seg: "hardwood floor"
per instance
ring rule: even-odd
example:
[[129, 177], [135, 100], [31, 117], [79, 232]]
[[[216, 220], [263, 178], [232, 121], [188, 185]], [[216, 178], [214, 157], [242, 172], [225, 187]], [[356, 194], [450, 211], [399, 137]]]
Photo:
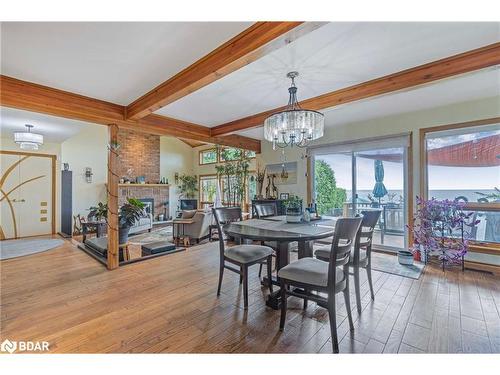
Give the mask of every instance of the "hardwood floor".
[[[267, 290], [261, 287], [257, 275], [258, 267], [252, 267], [249, 279], [249, 311], [242, 310], [243, 298], [237, 274], [225, 272], [220, 299], [216, 297], [218, 270], [218, 244], [212, 243], [192, 247], [187, 250], [109, 271], [83, 252], [67, 242], [59, 248], [39, 254], [0, 262], [1, 280], [1, 340], [49, 340], [51, 352], [80, 352], [87, 353], [110, 352], [285, 353], [331, 353], [331, 346], [327, 311], [310, 302], [308, 309], [303, 312], [301, 300], [290, 298], [285, 332], [279, 333], [279, 312], [266, 307], [263, 300]], [[343, 297], [338, 299], [338, 327], [341, 353], [423, 353], [500, 352], [500, 278], [485, 273], [452, 271], [442, 273], [439, 269], [427, 268], [419, 281], [374, 271], [375, 302], [371, 301], [365, 277], [361, 282], [363, 313], [358, 315], [352, 298], [355, 333], [349, 334]]]

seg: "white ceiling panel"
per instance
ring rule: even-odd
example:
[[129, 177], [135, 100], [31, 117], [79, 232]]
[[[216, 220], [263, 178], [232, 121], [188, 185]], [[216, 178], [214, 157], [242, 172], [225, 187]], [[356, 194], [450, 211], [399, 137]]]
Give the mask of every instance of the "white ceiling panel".
[[152, 22], [148, 23], [138, 22], [69, 22], [65, 23], [47, 22], [43, 23], [3, 22], [1, 26], [1, 74], [124, 105], [128, 104], [210, 52], [251, 25], [251, 22]]
[[208, 126], [213, 126], [267, 110], [286, 104], [288, 97], [287, 89], [290, 82], [285, 76], [288, 71], [297, 70], [301, 74], [297, 80], [299, 100], [308, 98], [456, 54], [500, 41], [500, 23], [469, 23], [330, 23], [288, 45], [225, 77], [161, 109], [157, 113]]
[[103, 126], [84, 122], [78, 121], [42, 114], [3, 107], [0, 107], [0, 129], [2, 138], [13, 138], [13, 133], [17, 131], [21, 131], [25, 130], [25, 124], [29, 124], [34, 125], [33, 132], [43, 134], [45, 142], [54, 143], [60, 143], [77, 134], [86, 126]]
[[[325, 127], [334, 127], [339, 125], [416, 111], [489, 97], [500, 96], [500, 69], [492, 68], [454, 78], [444, 80], [409, 90], [345, 104], [325, 111]], [[238, 132], [238, 134], [264, 140], [262, 127]]]

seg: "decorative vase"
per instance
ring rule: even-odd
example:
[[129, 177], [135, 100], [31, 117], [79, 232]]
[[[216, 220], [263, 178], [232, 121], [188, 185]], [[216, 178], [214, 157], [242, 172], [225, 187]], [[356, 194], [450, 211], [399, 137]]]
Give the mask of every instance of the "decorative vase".
[[413, 257], [413, 253], [409, 251], [403, 250], [399, 251], [398, 252], [398, 260], [400, 264], [405, 265], [413, 265], [413, 261], [414, 261]]
[[302, 212], [298, 209], [287, 209], [286, 212], [286, 222], [289, 223], [297, 223], [301, 222], [302, 218]]
[[128, 235], [130, 230], [130, 226], [125, 226], [127, 227], [120, 227], [119, 230], [119, 235], [118, 242], [120, 245], [125, 244], [127, 243], [128, 239]]

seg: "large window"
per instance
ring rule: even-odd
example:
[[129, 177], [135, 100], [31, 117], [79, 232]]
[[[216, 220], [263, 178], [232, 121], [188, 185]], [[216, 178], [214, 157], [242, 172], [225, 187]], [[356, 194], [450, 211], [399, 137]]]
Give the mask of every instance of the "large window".
[[218, 152], [217, 154], [217, 149], [213, 148], [215, 149], [211, 149], [203, 150], [199, 151], [199, 163], [200, 165], [211, 164], [217, 163], [217, 158]]
[[500, 242], [500, 124], [494, 123], [492, 124], [454, 128], [447, 127], [443, 130], [437, 129], [424, 129], [424, 139], [423, 150], [425, 154], [425, 163], [426, 187], [424, 193], [427, 198], [446, 199], [465, 202], [466, 206], [474, 213], [473, 220], [481, 220], [471, 235], [472, 239], [481, 242]]
[[233, 161], [241, 159], [244, 151], [240, 149], [236, 148], [226, 147], [227, 148], [222, 148], [220, 151], [220, 160], [221, 162], [228, 161]]
[[400, 136], [391, 138], [318, 147], [311, 150], [312, 156], [314, 199], [320, 214], [325, 217], [355, 216], [365, 210], [380, 210], [381, 214], [374, 237], [374, 245], [387, 250], [395, 250], [404, 248], [407, 243], [408, 201], [409, 194], [408, 153], [410, 145], [408, 136]]
[[202, 207], [205, 205], [214, 203], [216, 195], [217, 189], [217, 175], [207, 175], [205, 176], [200, 176], [199, 182], [200, 188], [199, 186], [200, 198], [200, 204]]

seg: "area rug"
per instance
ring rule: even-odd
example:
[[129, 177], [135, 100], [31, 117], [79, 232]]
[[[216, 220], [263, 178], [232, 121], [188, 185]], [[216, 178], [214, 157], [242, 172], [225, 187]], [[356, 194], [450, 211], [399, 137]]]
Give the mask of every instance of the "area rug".
[[62, 245], [64, 241], [60, 239], [19, 239], [15, 240], [6, 240], [0, 242], [0, 260], [4, 260], [19, 257], [30, 255], [46, 251], [57, 247]]
[[425, 265], [423, 263], [417, 262], [410, 266], [405, 265], [401, 265], [398, 261], [398, 257], [390, 254], [379, 253], [372, 251], [371, 261], [372, 265], [372, 269], [383, 272], [397, 275], [413, 279], [418, 279], [422, 273]]
[[149, 232], [141, 234], [133, 235], [129, 236], [128, 240], [130, 244], [136, 244], [140, 245], [160, 241], [172, 241], [173, 232], [171, 226], [160, 228]]

